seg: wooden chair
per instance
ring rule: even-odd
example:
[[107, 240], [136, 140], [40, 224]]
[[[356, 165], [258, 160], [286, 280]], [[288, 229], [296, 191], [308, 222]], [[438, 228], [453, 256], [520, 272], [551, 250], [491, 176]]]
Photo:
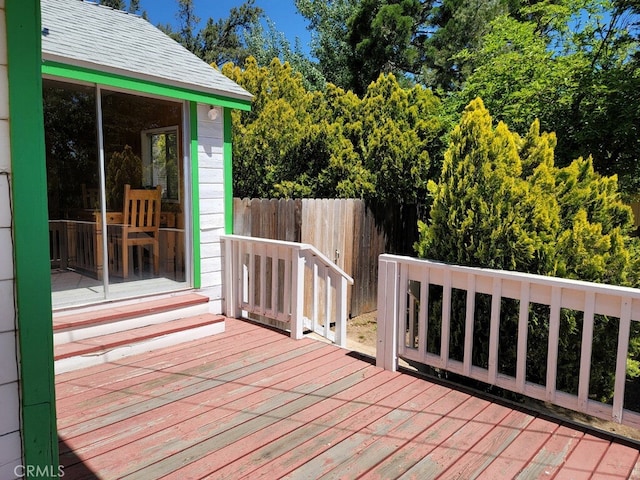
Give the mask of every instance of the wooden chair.
[[129, 271], [129, 246], [138, 247], [139, 265], [142, 269], [142, 255], [140, 247], [151, 246], [154, 274], [159, 275], [159, 234], [161, 203], [161, 184], [152, 190], [138, 189], [131, 189], [129, 184], [125, 184], [123, 214], [123, 221], [121, 241], [122, 248], [121, 252], [123, 277], [127, 279]]

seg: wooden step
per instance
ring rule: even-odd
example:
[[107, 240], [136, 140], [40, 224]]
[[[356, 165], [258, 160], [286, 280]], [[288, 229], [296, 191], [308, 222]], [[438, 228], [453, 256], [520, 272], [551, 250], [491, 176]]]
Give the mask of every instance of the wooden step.
[[158, 348], [162, 348], [224, 332], [225, 317], [208, 313], [195, 316], [147, 326], [135, 328], [129, 330], [57, 345], [54, 349], [55, 368], [56, 374], [117, 360], [127, 356], [148, 352]]
[[178, 319], [208, 313], [208, 297], [193, 293], [140, 302], [117, 303], [84, 310], [80, 312], [61, 314], [56, 314], [53, 319], [54, 345], [59, 345], [151, 325], [164, 323]]

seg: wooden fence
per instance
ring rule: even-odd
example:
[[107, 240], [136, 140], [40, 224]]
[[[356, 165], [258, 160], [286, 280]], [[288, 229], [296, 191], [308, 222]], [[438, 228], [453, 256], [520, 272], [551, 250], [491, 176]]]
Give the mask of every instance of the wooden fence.
[[364, 201], [356, 199], [243, 199], [235, 198], [234, 203], [234, 234], [240, 235], [311, 244], [354, 279], [354, 286], [349, 288], [348, 301], [350, 317], [376, 310], [378, 266], [378, 256], [386, 251], [388, 236], [379, 224], [373, 211], [365, 205]]

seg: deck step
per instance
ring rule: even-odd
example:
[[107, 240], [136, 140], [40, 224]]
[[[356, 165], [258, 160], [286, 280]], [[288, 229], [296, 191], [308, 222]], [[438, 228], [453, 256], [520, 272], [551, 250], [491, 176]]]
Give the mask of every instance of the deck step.
[[193, 293], [134, 303], [118, 303], [77, 312], [53, 316], [54, 344], [56, 346], [67, 343], [129, 330], [150, 325], [155, 325], [182, 318], [208, 313], [208, 297]]
[[55, 370], [57, 374], [117, 360], [127, 356], [138, 354], [223, 332], [225, 317], [207, 313], [185, 318], [131, 329], [115, 333], [75, 341], [57, 345], [54, 350]]

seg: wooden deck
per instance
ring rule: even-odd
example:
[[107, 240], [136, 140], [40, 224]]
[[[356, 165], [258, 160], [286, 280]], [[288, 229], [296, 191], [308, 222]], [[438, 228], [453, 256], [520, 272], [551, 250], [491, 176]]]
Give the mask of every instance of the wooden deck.
[[348, 351], [310, 339], [295, 341], [278, 332], [229, 318], [225, 334], [57, 376], [57, 404], [61, 463], [65, 468], [64, 479], [139, 479], [332, 478], [448, 478], [552, 478], [556, 479], [607, 478], [640, 478], [639, 450], [631, 445], [500, 404], [405, 373], [394, 373], [377, 368]]

